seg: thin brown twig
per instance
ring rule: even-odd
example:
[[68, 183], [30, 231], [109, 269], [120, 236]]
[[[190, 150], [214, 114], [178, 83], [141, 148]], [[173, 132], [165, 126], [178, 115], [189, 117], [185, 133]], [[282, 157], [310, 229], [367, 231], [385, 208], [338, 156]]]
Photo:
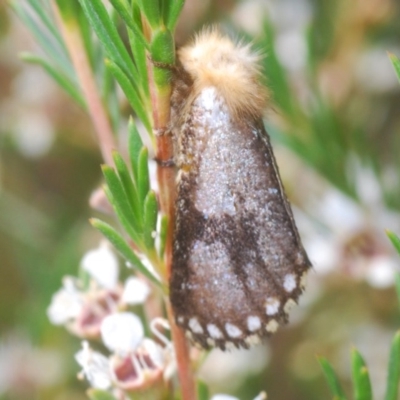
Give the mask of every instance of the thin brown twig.
[[87, 104], [89, 113], [93, 123], [103, 159], [109, 165], [113, 165], [112, 152], [116, 147], [116, 144], [110, 122], [105, 108], [100, 97], [89, 61], [84, 45], [79, 27], [75, 20], [69, 20], [67, 24], [62, 18], [59, 13], [57, 7], [54, 6], [55, 11], [70, 57]]

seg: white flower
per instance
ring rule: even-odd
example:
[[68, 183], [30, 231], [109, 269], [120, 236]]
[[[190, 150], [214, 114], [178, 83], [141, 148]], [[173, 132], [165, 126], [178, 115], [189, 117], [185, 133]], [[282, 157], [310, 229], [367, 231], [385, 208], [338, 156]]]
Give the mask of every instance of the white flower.
[[240, 400], [236, 397], [224, 394], [216, 394], [210, 399], [213, 400]]
[[372, 287], [383, 288], [393, 285], [395, 274], [399, 264], [396, 259], [394, 250], [385, 234], [385, 229], [391, 229], [396, 230], [400, 221], [400, 215], [390, 211], [385, 207], [382, 190], [379, 183], [371, 170], [361, 167], [356, 158], [350, 160], [351, 168], [354, 174], [355, 187], [361, 203], [357, 203], [337, 190], [332, 188], [327, 189], [317, 203], [311, 205], [313, 218], [319, 222], [320, 230], [319, 232], [314, 225], [313, 232], [303, 230], [304, 244], [316, 271], [321, 274], [329, 272], [339, 267], [355, 279], [365, 279]]
[[166, 365], [164, 356], [164, 352], [162, 348], [152, 340], [145, 338], [142, 343], [137, 349], [122, 357], [118, 355], [111, 357], [111, 365], [113, 378], [117, 387], [126, 391], [131, 392], [144, 389], [155, 384], [155, 382], [159, 382], [163, 381], [163, 373]]
[[119, 271], [117, 258], [110, 248], [107, 242], [101, 242], [98, 248], [87, 252], [81, 260], [81, 265], [84, 270], [89, 273], [94, 280], [101, 286], [107, 289], [114, 289], [118, 283], [118, 277]]
[[53, 295], [51, 303], [47, 311], [48, 317], [53, 324], [58, 325], [64, 324], [78, 316], [81, 311], [83, 303], [83, 298], [81, 293], [78, 289], [74, 278], [66, 276], [63, 280], [63, 288], [58, 291]]
[[150, 293], [150, 289], [148, 285], [143, 281], [135, 277], [131, 277], [126, 280], [122, 297], [122, 301], [127, 304], [133, 305], [140, 304], [144, 303]]
[[[210, 399], [213, 400], [240, 400], [236, 397], [224, 394], [216, 394]], [[261, 392], [254, 400], [265, 400], [267, 399], [266, 394], [265, 392]]]
[[82, 349], [75, 355], [75, 359], [82, 368], [80, 376], [81, 377], [85, 376], [93, 388], [105, 390], [111, 387], [112, 382], [111, 377], [111, 373], [109, 364], [109, 360], [105, 356], [98, 352], [92, 350], [89, 346], [88, 342], [84, 341], [82, 344]]
[[124, 355], [136, 349], [141, 342], [144, 336], [144, 329], [141, 321], [135, 314], [128, 312], [122, 312], [118, 313], [112, 314], [103, 319], [101, 326], [101, 334], [103, 342], [106, 346], [110, 350]]

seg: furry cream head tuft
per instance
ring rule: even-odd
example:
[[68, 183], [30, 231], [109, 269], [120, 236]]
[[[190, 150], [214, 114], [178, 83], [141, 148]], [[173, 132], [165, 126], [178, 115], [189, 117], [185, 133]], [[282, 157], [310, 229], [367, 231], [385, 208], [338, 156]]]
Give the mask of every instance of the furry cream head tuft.
[[261, 56], [254, 52], [248, 44], [235, 43], [229, 38], [222, 35], [217, 29], [205, 29], [195, 37], [192, 43], [180, 49], [178, 53], [181, 63], [193, 80], [194, 94], [198, 94], [205, 87], [214, 86], [226, 102], [233, 116], [238, 117], [249, 115], [253, 117], [260, 117], [265, 109], [268, 99], [268, 90], [260, 83], [261, 73], [259, 62]]

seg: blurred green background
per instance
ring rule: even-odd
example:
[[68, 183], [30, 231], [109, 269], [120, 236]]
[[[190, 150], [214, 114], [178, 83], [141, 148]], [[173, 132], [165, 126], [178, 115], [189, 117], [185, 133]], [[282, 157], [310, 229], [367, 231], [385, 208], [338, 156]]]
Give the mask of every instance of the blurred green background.
[[[269, 399], [308, 400], [331, 398], [315, 355], [324, 355], [333, 363], [347, 390], [350, 384], [350, 347], [355, 344], [369, 364], [376, 399], [383, 397], [390, 340], [400, 325], [400, 314], [393, 285], [395, 272], [400, 265], [384, 233], [386, 227], [400, 234], [400, 86], [386, 52], [390, 51], [400, 56], [400, 3], [395, 0], [261, 0], [241, 1], [227, 0], [205, 1], [187, 0], [177, 32], [177, 44], [183, 44], [203, 24], [218, 23], [235, 36], [252, 39], [265, 55], [264, 66], [273, 101], [266, 120], [287, 192], [294, 205], [297, 223], [314, 266], [309, 278], [309, 286], [299, 308], [292, 313], [291, 322], [265, 345], [250, 352], [213, 353], [202, 368], [201, 375], [215, 391], [234, 394], [244, 400], [251, 399], [262, 390], [267, 390]], [[100, 156], [89, 118], [39, 67], [22, 63], [17, 56], [22, 51], [41, 52], [27, 29], [4, 2], [0, 4], [0, 399], [83, 399], [86, 385], [76, 379], [78, 368], [72, 356], [80, 347], [79, 340], [69, 335], [63, 328], [51, 326], [45, 312], [64, 275], [76, 273], [82, 255], [97, 244], [100, 237], [89, 225], [88, 218], [96, 214], [88, 205], [89, 196], [101, 183]]]

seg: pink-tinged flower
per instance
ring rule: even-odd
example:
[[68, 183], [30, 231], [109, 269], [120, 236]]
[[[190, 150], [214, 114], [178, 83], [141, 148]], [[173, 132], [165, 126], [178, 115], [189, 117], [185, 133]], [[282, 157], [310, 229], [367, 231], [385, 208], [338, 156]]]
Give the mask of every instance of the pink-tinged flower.
[[134, 277], [127, 279], [124, 288], [118, 281], [118, 264], [115, 256], [107, 245], [103, 243], [97, 249], [89, 251], [82, 259], [81, 266], [84, 272], [88, 274], [89, 282], [85, 283], [76, 278], [66, 277], [63, 281], [63, 287], [53, 297], [48, 310], [48, 315], [51, 322], [57, 325], [65, 325], [70, 332], [82, 338], [99, 338], [101, 323], [105, 317], [124, 309], [129, 305], [135, 305], [143, 303], [150, 293], [150, 289], [144, 281]]
[[111, 359], [111, 368], [114, 381], [116, 386], [128, 392], [147, 389], [157, 383], [162, 383], [165, 364], [162, 348], [153, 341], [149, 339], [144, 339], [141, 345], [134, 351], [124, 356], [114, 355]]
[[68, 323], [66, 325], [69, 331], [79, 337], [86, 338], [97, 338], [100, 336], [101, 324], [106, 317], [118, 311], [121, 294], [121, 288], [117, 288], [114, 290], [107, 290], [103, 289], [87, 292], [81, 309], [79, 315]]
[[74, 357], [82, 367], [81, 378], [86, 377], [92, 387], [105, 390], [109, 390], [119, 393], [123, 398], [123, 393], [145, 390], [156, 386], [162, 389], [164, 384], [165, 370], [168, 369], [173, 355], [171, 351], [172, 345], [165, 339], [167, 344], [164, 348], [152, 340], [143, 337], [143, 327], [139, 318], [131, 313], [118, 313], [104, 318], [102, 325], [102, 338], [104, 343], [113, 353], [109, 358], [90, 349], [88, 343], [83, 341], [83, 349]]
[[108, 358], [100, 353], [95, 351], [90, 348], [88, 342], [84, 341], [82, 344], [82, 349], [75, 355], [75, 359], [82, 368], [82, 370], [78, 376], [81, 379], [86, 378], [93, 388], [105, 390], [110, 388], [112, 385], [112, 378]]

